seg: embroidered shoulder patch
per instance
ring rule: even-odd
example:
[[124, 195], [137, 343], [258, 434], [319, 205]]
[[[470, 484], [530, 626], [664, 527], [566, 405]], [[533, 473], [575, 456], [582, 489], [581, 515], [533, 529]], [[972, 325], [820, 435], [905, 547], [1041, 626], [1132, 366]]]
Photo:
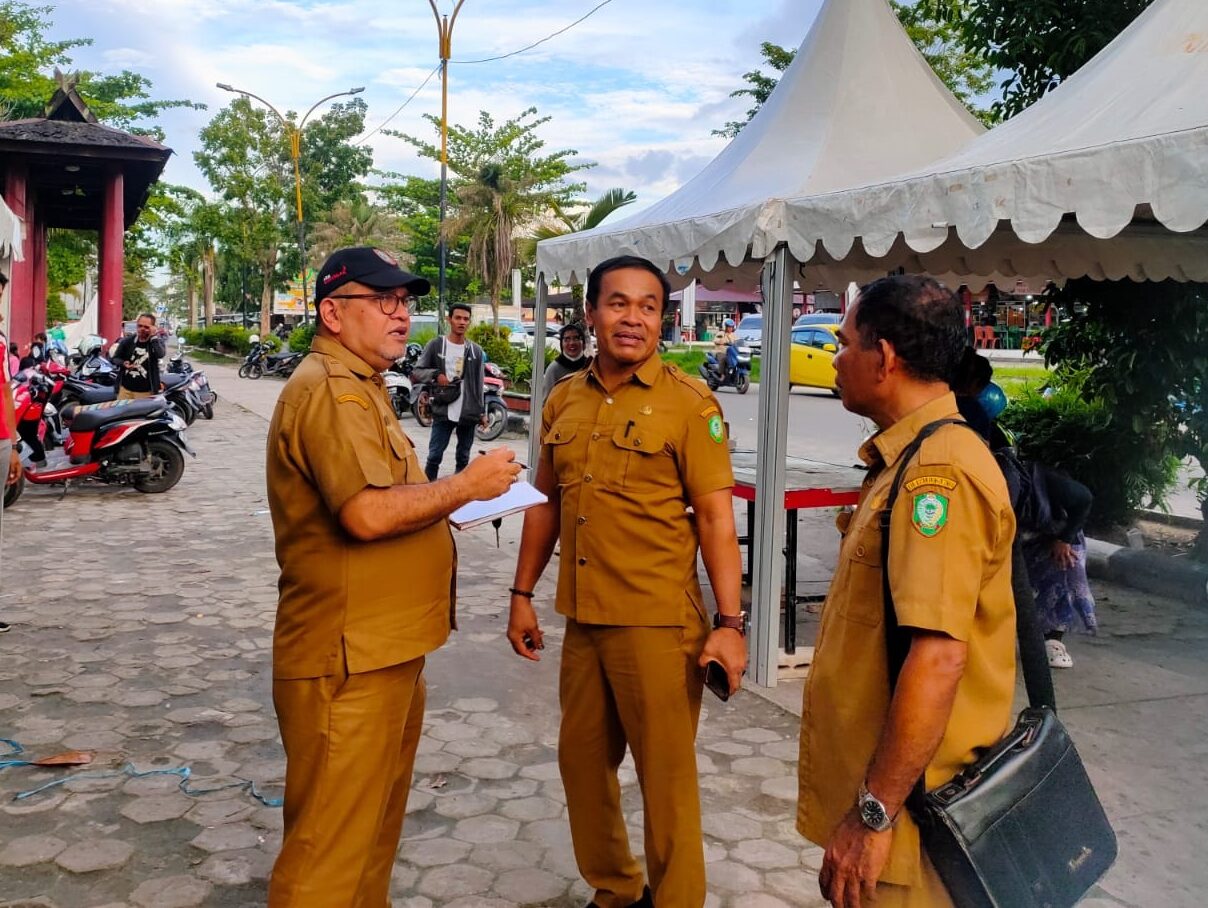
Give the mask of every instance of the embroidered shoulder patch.
[[711, 439], [718, 444], [724, 443], [725, 439], [723, 422], [720, 413], [714, 413], [708, 419], [708, 428]]
[[917, 489], [928, 486], [946, 489], [950, 491], [955, 489], [957, 485], [955, 481], [947, 477], [939, 476], [920, 476], [906, 483], [904, 487], [907, 492], [912, 492]]
[[352, 402], [357, 404], [365, 410], [369, 410], [369, 403], [358, 396], [353, 394], [344, 394], [337, 397], [337, 403]]
[[912, 524], [919, 533], [925, 537], [931, 538], [937, 535], [945, 526], [948, 518], [949, 508], [949, 500], [947, 496], [936, 492], [928, 492], [913, 496]]

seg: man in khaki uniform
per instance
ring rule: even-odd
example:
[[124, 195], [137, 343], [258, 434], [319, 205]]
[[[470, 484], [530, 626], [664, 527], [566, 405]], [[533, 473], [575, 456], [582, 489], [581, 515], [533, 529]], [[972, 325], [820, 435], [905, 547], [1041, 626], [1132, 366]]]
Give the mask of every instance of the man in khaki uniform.
[[319, 329], [311, 350], [283, 390], [270, 427], [267, 450], [267, 483], [281, 577], [273, 656], [273, 696], [287, 758], [283, 844], [268, 887], [270, 908], [388, 908], [390, 876], [399, 840], [424, 709], [423, 658], [447, 640], [453, 617], [456, 557], [446, 516], [467, 501], [492, 498], [506, 490], [520, 469], [505, 448], [476, 459], [464, 473], [430, 485], [387, 399], [380, 373], [406, 351], [411, 297], [429, 292], [429, 282], [400, 270], [392, 257], [376, 249], [361, 247], [335, 251], [318, 274], [315, 294]]
[[[718, 660], [736, 691], [747, 661], [740, 601], [741, 565], [733, 519], [731, 467], [719, 405], [703, 384], [660, 362], [656, 348], [670, 289], [660, 270], [643, 258], [623, 257], [601, 263], [592, 271], [586, 292], [588, 324], [595, 329], [599, 353], [589, 368], [565, 378], [552, 389], [542, 417], [543, 448], [535, 482], [551, 501], [527, 511], [512, 596], [508, 638], [517, 654], [536, 660], [543, 641], [531, 593], [560, 537], [561, 549], [556, 610], [567, 618], [560, 679], [562, 718], [558, 752], [577, 863], [600, 908], [658, 905], [662, 908], [700, 908], [706, 892], [694, 742], [701, 703], [703, 665]], [[633, 753], [643, 796], [648, 889], [631, 850], [621, 809], [617, 771], [628, 746]], [[712, 632], [697, 577], [698, 546], [720, 611]]]
[[923, 773], [928, 790], [948, 780], [983, 748], [995, 744], [1010, 726], [1015, 676], [1014, 604], [1011, 589], [1011, 548], [1015, 525], [1004, 477], [984, 442], [966, 426], [946, 425], [925, 440], [905, 472], [891, 518], [890, 584], [900, 632], [909, 636], [911, 646], [894, 691], [890, 690], [882, 582], [880, 518], [903, 452], [927, 423], [960, 417], [948, 383], [966, 344], [962, 308], [950, 292], [929, 278], [905, 276], [881, 279], [865, 287], [842, 321], [835, 364], [844, 407], [874, 420], [880, 429], [860, 450], [869, 470], [857, 508], [837, 521], [843, 538], [804, 695], [799, 772], [798, 830], [827, 849], [819, 876], [821, 893], [835, 905], [937, 908], [953, 904], [920, 845], [918, 828], [902, 806]]

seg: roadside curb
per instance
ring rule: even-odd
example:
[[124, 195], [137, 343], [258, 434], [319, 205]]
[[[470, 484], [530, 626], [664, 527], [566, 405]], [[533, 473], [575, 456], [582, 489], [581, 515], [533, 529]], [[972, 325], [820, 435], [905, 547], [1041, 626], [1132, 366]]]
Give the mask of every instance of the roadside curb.
[[1156, 593], [1200, 605], [1208, 605], [1208, 564], [1195, 561], [1184, 555], [1173, 557], [1148, 550], [1136, 550], [1095, 539], [1087, 538], [1087, 572], [1090, 577], [1112, 581], [1140, 591]]

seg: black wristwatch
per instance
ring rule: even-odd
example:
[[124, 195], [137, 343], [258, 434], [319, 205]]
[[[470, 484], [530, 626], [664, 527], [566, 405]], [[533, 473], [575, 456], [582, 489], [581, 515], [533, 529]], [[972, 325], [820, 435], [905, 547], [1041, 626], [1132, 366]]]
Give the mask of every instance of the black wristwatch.
[[749, 623], [749, 616], [745, 611], [735, 615], [725, 615], [719, 612], [714, 615], [713, 622], [713, 628], [716, 629], [723, 627], [732, 629], [738, 631], [744, 638], [746, 637]]
[[861, 820], [866, 827], [876, 832], [882, 832], [892, 828], [895, 818], [890, 816], [884, 804], [871, 793], [865, 785], [861, 785], [858, 793], [857, 808]]

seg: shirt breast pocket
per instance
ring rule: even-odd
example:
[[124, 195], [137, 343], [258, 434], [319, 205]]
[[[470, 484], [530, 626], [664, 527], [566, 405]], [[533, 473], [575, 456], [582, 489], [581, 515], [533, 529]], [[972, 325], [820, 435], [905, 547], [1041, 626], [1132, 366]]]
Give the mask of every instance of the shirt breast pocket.
[[846, 584], [846, 595], [841, 598], [840, 617], [875, 628], [882, 623], [884, 616], [881, 555], [882, 542], [878, 519], [874, 518], [871, 524], [852, 529], [845, 538], [841, 555], [846, 562], [848, 573]]
[[564, 423], [556, 423], [546, 434], [542, 440], [543, 444], [549, 446], [556, 479], [560, 485], [566, 484], [577, 472], [581, 472], [585, 459], [575, 442], [581, 432], [576, 424]]
[[632, 490], [665, 486], [674, 477], [675, 463], [667, 448], [665, 436], [657, 432], [631, 425], [614, 430], [606, 478], [617, 488]]

